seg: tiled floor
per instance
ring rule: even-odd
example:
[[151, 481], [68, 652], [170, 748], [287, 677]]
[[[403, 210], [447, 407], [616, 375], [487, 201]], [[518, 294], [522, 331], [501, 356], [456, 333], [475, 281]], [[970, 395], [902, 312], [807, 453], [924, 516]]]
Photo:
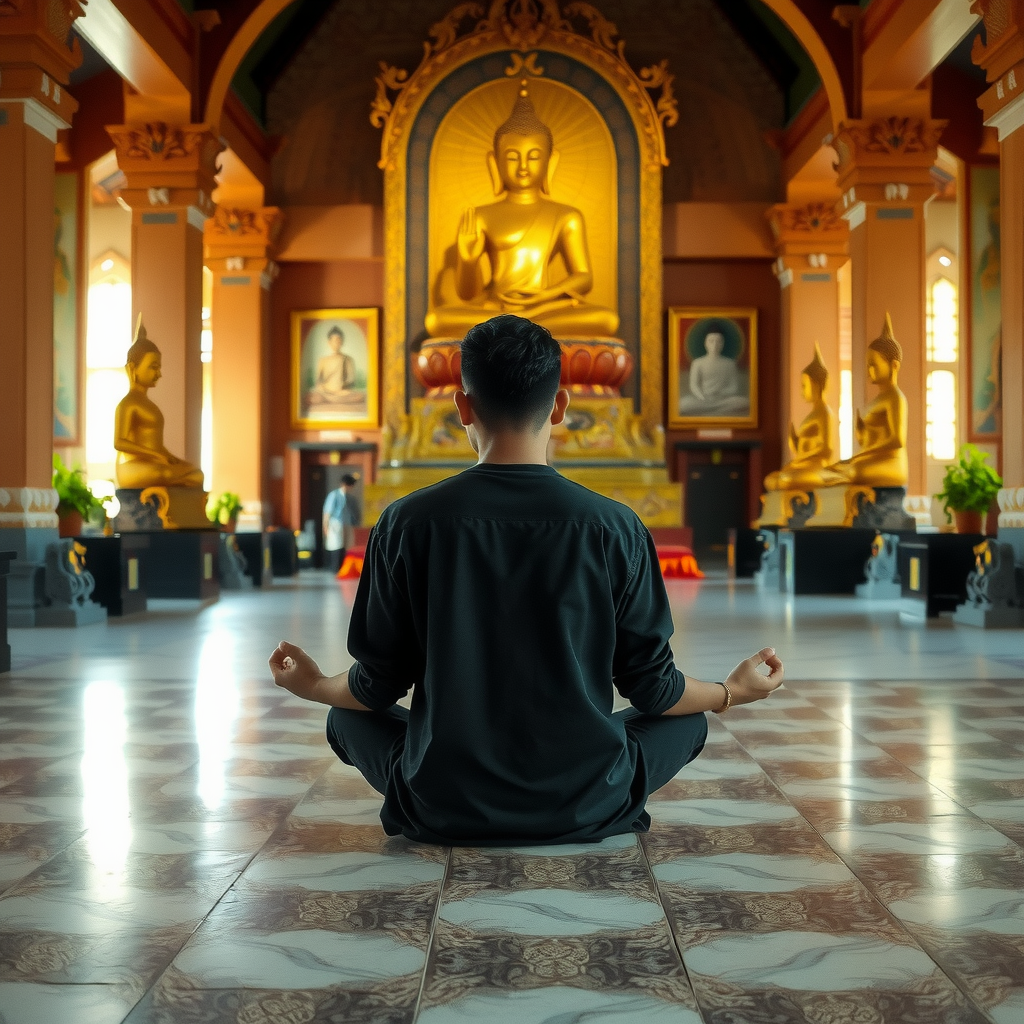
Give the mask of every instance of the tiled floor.
[[704, 754], [650, 801], [653, 831], [592, 846], [485, 850], [420, 847], [382, 835], [378, 797], [324, 744], [322, 711], [273, 688], [263, 663], [281, 635], [305, 645], [333, 669], [345, 666], [344, 631], [352, 590], [311, 575], [266, 593], [235, 595], [201, 612], [164, 608], [146, 619], [72, 631], [16, 631], [14, 672], [0, 678], [0, 1020], [5, 1024], [304, 1024], [488, 1024], [753, 1024], [960, 1024], [1024, 1020], [1024, 635], [901, 622], [894, 605], [867, 610], [852, 599], [789, 600], [717, 580], [671, 584], [680, 664], [699, 675], [720, 676], [741, 655], [772, 642], [787, 661], [790, 682], [765, 704], [715, 717]]

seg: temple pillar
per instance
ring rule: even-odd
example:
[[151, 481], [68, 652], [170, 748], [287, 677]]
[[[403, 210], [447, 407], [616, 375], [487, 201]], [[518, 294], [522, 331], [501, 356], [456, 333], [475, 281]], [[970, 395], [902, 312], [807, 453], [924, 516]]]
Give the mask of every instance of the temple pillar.
[[37, 609], [44, 603], [43, 570], [46, 546], [57, 540], [56, 493], [52, 488], [53, 429], [54, 164], [57, 132], [68, 128], [78, 103], [64, 90], [70, 71], [81, 62], [80, 48], [66, 46], [72, 22], [82, 13], [78, 3], [57, 5], [56, 23], [51, 16], [55, 6], [27, 1], [0, 16], [0, 367], [4, 368], [0, 401], [0, 550], [16, 553], [10, 568], [7, 620], [11, 626], [35, 626]]
[[165, 417], [165, 441], [167, 448], [195, 464], [200, 464], [202, 392], [201, 358], [203, 231], [206, 219], [212, 215], [215, 160], [224, 145], [208, 125], [172, 125], [156, 122], [107, 127], [115, 146], [118, 164], [128, 180], [120, 195], [132, 209], [132, 275], [133, 319], [141, 313], [150, 336], [161, 349], [163, 371], [158, 400]]
[[986, 125], [998, 130], [1000, 162], [1000, 236], [1002, 347], [1002, 475], [1006, 486], [999, 496], [1001, 527], [1024, 528], [1024, 0], [1010, 0], [998, 5], [982, 5], [985, 30], [985, 43], [980, 35], [975, 39], [971, 55], [974, 63], [985, 69], [990, 88], [977, 100]]
[[854, 407], [863, 408], [869, 397], [865, 365], [867, 346], [881, 332], [886, 312], [891, 314], [894, 333], [904, 352], [898, 382], [909, 403], [908, 451], [909, 467], [908, 495], [921, 495], [926, 489], [925, 307], [926, 303], [924, 204], [935, 191], [929, 172], [937, 156], [937, 142], [946, 122], [913, 115], [848, 121], [841, 124], [833, 143], [838, 155], [838, 184], [843, 195], [837, 209], [849, 224], [852, 296], [852, 378]]
[[269, 351], [269, 291], [277, 266], [271, 262], [272, 245], [282, 221], [277, 208], [243, 209], [221, 205], [206, 225], [204, 240], [206, 264], [213, 276], [211, 315], [213, 346], [211, 363], [213, 456], [212, 479], [208, 484], [212, 493], [230, 491], [239, 494], [244, 504], [238, 528], [261, 530], [273, 517], [265, 502], [264, 439], [268, 424], [263, 369], [267, 364]]
[[[819, 347], [830, 377], [826, 399], [835, 411], [839, 405], [839, 291], [837, 271], [847, 258], [849, 232], [846, 222], [835, 213], [832, 203], [812, 202], [803, 204], [779, 204], [769, 211], [769, 220], [776, 242], [778, 257], [774, 267], [781, 289], [781, 399], [782, 450], [787, 452], [790, 423], [798, 424], [804, 417], [806, 404], [801, 394], [801, 370], [813, 360], [815, 343]], [[838, 438], [832, 438], [833, 448], [838, 453]]]

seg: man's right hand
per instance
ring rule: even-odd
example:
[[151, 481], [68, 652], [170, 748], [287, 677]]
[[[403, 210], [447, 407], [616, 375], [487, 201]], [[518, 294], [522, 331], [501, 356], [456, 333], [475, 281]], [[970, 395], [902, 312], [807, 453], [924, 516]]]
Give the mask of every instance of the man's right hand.
[[307, 700], [324, 702], [320, 692], [325, 677], [314, 660], [299, 647], [282, 640], [270, 657], [269, 664], [276, 684], [296, 695]]
[[[725, 679], [725, 683], [732, 695], [732, 705], [736, 705], [752, 703], [766, 698], [784, 682], [784, 665], [773, 648], [764, 648], [756, 654], [740, 663]], [[757, 671], [762, 664], [767, 665], [770, 671], [767, 675]]]

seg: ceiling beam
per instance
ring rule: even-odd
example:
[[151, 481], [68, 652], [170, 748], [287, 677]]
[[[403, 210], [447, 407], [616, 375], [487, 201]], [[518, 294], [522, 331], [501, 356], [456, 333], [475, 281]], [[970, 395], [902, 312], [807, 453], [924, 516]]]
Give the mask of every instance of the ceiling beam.
[[981, 20], [979, 15], [971, 14], [971, 5], [965, 0], [904, 0], [897, 4], [892, 4], [888, 18], [872, 36], [866, 25], [866, 32], [870, 38], [863, 55], [863, 86], [866, 91], [885, 90], [909, 90], [917, 88], [949, 54], [972, 28]]
[[[191, 80], [192, 64], [191, 54], [177, 32], [144, 0], [91, 0], [84, 16], [77, 21], [76, 29], [137, 94], [152, 99], [151, 109], [155, 114], [165, 110], [167, 120], [190, 120], [190, 96], [188, 84]], [[126, 108], [126, 116], [131, 119], [131, 114]]]

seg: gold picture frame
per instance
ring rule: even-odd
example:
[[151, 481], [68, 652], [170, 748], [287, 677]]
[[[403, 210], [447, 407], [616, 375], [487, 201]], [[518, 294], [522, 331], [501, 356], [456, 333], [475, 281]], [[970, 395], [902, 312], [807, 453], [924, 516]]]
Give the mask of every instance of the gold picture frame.
[[[668, 379], [667, 424], [670, 429], [698, 429], [706, 427], [723, 427], [750, 429], [758, 427], [758, 382], [757, 309], [733, 307], [670, 307], [668, 311]], [[706, 338], [716, 333], [723, 338], [716, 352], [707, 352]]]
[[379, 426], [379, 309], [375, 307], [298, 310], [291, 312], [291, 394], [292, 428], [306, 430], [348, 429]]

